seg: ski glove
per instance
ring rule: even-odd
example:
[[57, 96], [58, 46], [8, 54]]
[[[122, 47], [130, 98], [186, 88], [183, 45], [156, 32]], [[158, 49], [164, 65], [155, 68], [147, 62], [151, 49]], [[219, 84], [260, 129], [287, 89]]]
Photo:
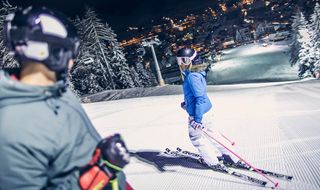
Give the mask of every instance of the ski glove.
[[180, 107], [184, 110], [186, 110], [186, 106], [185, 102], [181, 102]]
[[101, 140], [98, 144], [95, 150], [92, 158], [89, 164], [81, 168], [80, 169], [80, 178], [79, 182], [82, 189], [95, 189], [100, 190], [107, 186], [109, 181], [114, 180], [116, 177], [118, 172], [122, 172], [122, 168], [129, 163], [130, 155], [128, 150], [122, 138], [118, 133], [114, 135]]
[[193, 120], [192, 119], [189, 123], [192, 128], [197, 129], [204, 129], [204, 127], [202, 123], [199, 123]]

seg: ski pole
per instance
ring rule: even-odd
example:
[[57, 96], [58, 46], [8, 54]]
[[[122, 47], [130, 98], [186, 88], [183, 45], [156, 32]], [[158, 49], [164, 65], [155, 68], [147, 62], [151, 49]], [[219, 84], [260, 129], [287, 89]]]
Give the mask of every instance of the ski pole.
[[213, 137], [214, 136], [210, 134], [208, 130], [204, 129], [203, 131], [205, 135], [206, 135], [211, 138], [211, 139], [215, 141], [226, 149], [241, 160], [242, 161], [244, 162], [254, 170], [262, 176], [269, 181], [274, 184], [274, 188], [275, 188], [279, 187], [279, 183], [277, 182], [275, 182], [267, 176], [260, 171], [260, 170], [253, 166], [237, 154], [233, 151], [227, 147], [219, 141]]
[[233, 141], [228, 138], [223, 134], [220, 132], [218, 133], [229, 142], [230, 142], [230, 143], [233, 147], [235, 145], [235, 141]]

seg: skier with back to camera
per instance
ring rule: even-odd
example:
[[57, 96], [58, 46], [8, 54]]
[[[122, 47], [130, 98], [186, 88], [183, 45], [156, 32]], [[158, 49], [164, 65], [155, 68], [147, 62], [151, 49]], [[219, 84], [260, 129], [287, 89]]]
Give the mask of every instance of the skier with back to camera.
[[189, 114], [188, 123], [189, 137], [191, 141], [195, 148], [197, 148], [201, 156], [202, 162], [212, 168], [218, 170], [226, 170], [226, 166], [219, 162], [219, 158], [224, 159], [223, 163], [227, 162], [231, 165], [239, 166], [243, 163], [235, 156], [223, 147], [214, 141], [210, 141], [207, 139], [202, 131], [204, 129], [214, 132], [211, 127], [209, 123], [204, 121], [204, 115], [212, 108], [212, 104], [207, 94], [206, 89], [206, 76], [208, 69], [208, 64], [204, 63], [200, 57], [197, 53], [193, 48], [182, 48], [177, 51], [177, 60], [182, 76], [183, 82], [184, 102], [181, 103], [181, 107]]
[[126, 181], [122, 168], [129, 163], [129, 152], [120, 134], [114, 134], [102, 140], [76, 98], [66, 86], [68, 73], [78, 52], [79, 40], [71, 23], [61, 14], [46, 8], [30, 8], [24, 9], [19, 9], [14, 13], [7, 16], [4, 23], [4, 35], [7, 48], [13, 52], [21, 67], [13, 72], [0, 71], [0, 189], [16, 190], [53, 189], [104, 189], [123, 190], [132, 189]]

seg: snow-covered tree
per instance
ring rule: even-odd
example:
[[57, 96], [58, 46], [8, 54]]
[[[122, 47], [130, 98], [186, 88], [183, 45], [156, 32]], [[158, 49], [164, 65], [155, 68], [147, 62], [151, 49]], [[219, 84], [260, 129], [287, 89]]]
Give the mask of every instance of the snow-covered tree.
[[138, 73], [137, 72], [134, 66], [132, 66], [130, 67], [131, 75], [131, 76], [134, 82], [136, 88], [137, 87], [143, 87], [142, 82], [141, 84], [141, 80]]
[[141, 62], [138, 62], [136, 65], [136, 69], [138, 74], [139, 74], [141, 81], [142, 85], [145, 87], [151, 87], [153, 85], [152, 82], [152, 76], [149, 75], [151, 74], [146, 71], [148, 70], [146, 70]]
[[298, 30], [299, 36], [298, 41], [301, 45], [301, 47], [299, 53], [299, 59], [302, 60], [307, 59], [308, 57], [308, 51], [311, 46], [311, 40], [308, 28], [308, 24], [303, 14], [301, 13], [300, 19], [300, 23], [301, 23]]
[[110, 86], [106, 86], [110, 80], [107, 79], [105, 75], [105, 70], [103, 67], [103, 65], [99, 59], [95, 62], [90, 53], [86, 51], [87, 52], [83, 52], [79, 55], [80, 57], [76, 63], [77, 66], [74, 66], [72, 70], [71, 79], [72, 84], [73, 82], [74, 90], [75, 92], [80, 95], [90, 94], [94, 94], [102, 91], [107, 89], [111, 89], [111, 87]]
[[301, 14], [298, 10], [293, 16], [292, 23], [291, 28], [292, 26], [292, 44], [290, 45], [291, 53], [291, 57], [290, 59], [291, 65], [297, 64], [295, 63], [298, 61], [299, 57], [300, 44], [298, 40], [299, 36], [299, 32], [298, 32], [300, 24], [300, 18]]
[[76, 90], [81, 91], [81, 94], [90, 94], [109, 89], [122, 89], [135, 87], [129, 67], [126, 63], [123, 51], [116, 38], [116, 35], [108, 25], [103, 23], [92, 9], [87, 9], [83, 19], [78, 18], [74, 20], [76, 26], [81, 40], [80, 52], [78, 57], [75, 61], [75, 65], [72, 71], [72, 81]]
[[310, 58], [312, 61], [312, 62], [316, 68], [319, 68], [320, 64], [320, 23], [320, 7], [319, 3], [316, 3], [313, 14], [311, 16], [311, 22], [309, 28], [310, 28], [311, 44], [312, 45], [310, 49]]
[[130, 72], [130, 69], [126, 61], [125, 55], [122, 48], [117, 40], [116, 35], [109, 25], [106, 22], [105, 26], [105, 30], [107, 34], [107, 41], [106, 45], [107, 49], [108, 57], [113, 73], [114, 73], [113, 78], [114, 81], [117, 89], [122, 89], [135, 87], [135, 85]]
[[0, 8], [0, 69], [3, 68], [14, 68], [19, 66], [18, 62], [14, 59], [12, 55], [9, 54], [9, 52], [5, 46], [4, 42], [3, 29], [3, 25], [5, 18], [8, 14], [13, 12], [16, 10], [16, 6], [12, 6], [11, 4], [6, 1], [2, 1], [2, 4]]
[[313, 14], [311, 16], [311, 20], [310, 29], [313, 31], [319, 31], [320, 29], [320, 7], [319, 3], [316, 3]]
[[115, 88], [112, 78], [113, 77], [107, 56], [107, 49], [105, 45], [107, 40], [104, 24], [97, 17], [96, 13], [92, 9], [87, 9], [83, 19], [77, 18], [74, 21], [75, 25], [78, 30], [78, 34], [80, 38], [80, 48], [78, 57], [75, 60], [75, 64], [72, 70], [71, 75], [71, 81], [73, 84], [75, 89], [80, 95], [89, 94], [93, 94], [104, 90], [111, 89]]
[[68, 83], [68, 87], [75, 95], [75, 96], [79, 98], [81, 95], [80, 96], [79, 91], [76, 90], [73, 83], [69, 80]]
[[311, 58], [312, 50], [311, 37], [309, 31], [309, 26], [302, 12], [296, 12], [298, 13], [294, 15], [293, 20], [292, 26], [293, 32], [293, 42], [291, 46], [291, 63], [292, 65], [298, 62], [300, 70], [299, 72], [299, 76], [302, 77], [306, 71], [310, 70], [313, 63]]
[[150, 62], [146, 62], [148, 63], [143, 67], [145, 68], [147, 75], [148, 73], [148, 78], [149, 78], [151, 82], [151, 86], [156, 86], [158, 85], [158, 81], [155, 75], [150, 66]]
[[310, 51], [312, 46], [311, 41], [310, 33], [309, 32], [308, 23], [305, 18], [305, 17], [301, 12], [300, 14], [300, 25], [298, 31], [299, 36], [298, 39], [297, 39], [300, 45], [300, 48], [298, 58], [299, 56], [298, 61], [301, 69], [302, 68], [307, 68], [307, 70], [304, 69], [300, 70], [300, 76], [303, 76], [307, 71], [311, 71], [313, 64], [312, 59], [310, 59], [312, 52]]

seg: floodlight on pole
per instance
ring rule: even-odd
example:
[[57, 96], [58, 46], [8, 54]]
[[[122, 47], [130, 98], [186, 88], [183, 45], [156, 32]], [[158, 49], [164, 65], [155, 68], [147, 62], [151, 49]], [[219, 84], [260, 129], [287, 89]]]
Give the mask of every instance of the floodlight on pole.
[[146, 47], [150, 47], [152, 52], [153, 57], [156, 69], [158, 81], [160, 86], [164, 86], [165, 84], [161, 74], [160, 68], [158, 63], [154, 47], [154, 45], [160, 45], [161, 43], [161, 41], [156, 37], [158, 36], [151, 36], [153, 37], [146, 38], [142, 40], [141, 44]]

